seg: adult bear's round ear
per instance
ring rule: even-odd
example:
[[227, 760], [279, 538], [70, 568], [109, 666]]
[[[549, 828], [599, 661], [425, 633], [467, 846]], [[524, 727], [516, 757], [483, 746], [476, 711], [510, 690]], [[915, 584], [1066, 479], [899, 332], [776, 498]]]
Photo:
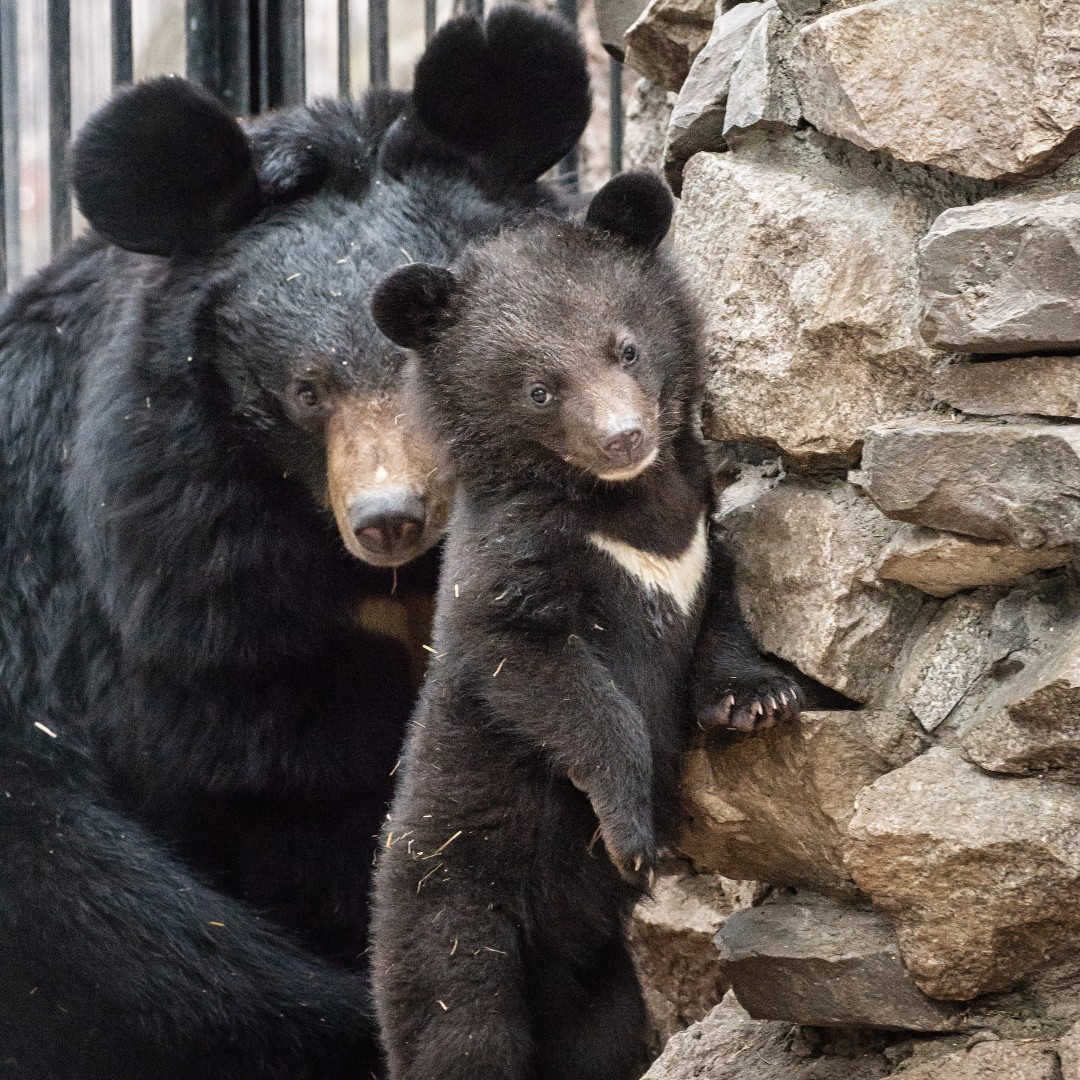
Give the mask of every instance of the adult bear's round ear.
[[533, 181], [558, 161], [576, 144], [592, 112], [589, 79], [584, 52], [575, 32], [565, 20], [519, 6], [504, 6], [493, 10], [483, 25], [470, 17], [455, 19], [441, 26], [416, 66], [412, 96], [416, 112], [427, 128], [453, 146], [480, 158], [491, 173], [507, 188]]
[[72, 184], [81, 210], [95, 230], [125, 249], [146, 254], [167, 255], [207, 250], [225, 234], [249, 222], [264, 205], [248, 139], [237, 122], [208, 92], [182, 79], [165, 76], [120, 92], [91, 117], [75, 140], [71, 160]]
[[659, 177], [649, 172], [628, 172], [616, 176], [600, 189], [590, 203], [585, 220], [587, 225], [617, 236], [633, 247], [651, 250], [658, 246], [668, 232], [674, 209], [673, 197], [667, 187]]
[[440, 328], [445, 325], [446, 310], [458, 284], [452, 272], [447, 269], [424, 264], [413, 264], [398, 269], [383, 279], [374, 292], [371, 303], [371, 310], [376, 325], [394, 343], [407, 349], [420, 349], [431, 342]]

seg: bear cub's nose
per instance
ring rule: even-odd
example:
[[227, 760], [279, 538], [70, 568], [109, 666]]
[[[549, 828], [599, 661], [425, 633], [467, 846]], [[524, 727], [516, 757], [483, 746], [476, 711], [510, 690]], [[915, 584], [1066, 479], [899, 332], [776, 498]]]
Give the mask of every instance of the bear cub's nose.
[[425, 524], [425, 505], [421, 498], [404, 488], [365, 493], [349, 506], [349, 522], [359, 543], [373, 553], [383, 556], [392, 556], [410, 548], [420, 540]]
[[633, 462], [643, 442], [643, 433], [640, 427], [630, 426], [622, 429], [604, 442], [604, 450], [611, 458], [625, 464], [629, 464]]

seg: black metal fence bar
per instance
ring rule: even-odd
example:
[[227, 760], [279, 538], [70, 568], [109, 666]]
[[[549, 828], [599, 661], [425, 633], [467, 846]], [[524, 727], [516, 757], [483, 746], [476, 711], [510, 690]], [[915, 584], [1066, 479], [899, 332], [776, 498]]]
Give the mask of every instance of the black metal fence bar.
[[254, 104], [254, 111], [264, 111], [269, 108], [290, 107], [303, 104], [305, 97], [305, 0], [258, 0], [265, 13], [265, 33], [260, 44], [260, 63], [266, 66], [267, 95]]
[[484, 13], [484, 0], [464, 0], [461, 6], [463, 14], [469, 14], [478, 17], [482, 17]]
[[69, 0], [49, 0], [47, 27], [48, 32], [49, 138], [50, 234], [52, 254], [58, 253], [71, 238], [72, 215], [65, 161], [71, 126], [70, 39], [70, 11]]
[[609, 80], [610, 134], [610, 171], [613, 176], [622, 170], [623, 146], [623, 103], [622, 98], [623, 64], [611, 57]]
[[250, 30], [246, 3], [235, 0], [185, 0], [186, 35], [186, 73], [189, 78], [210, 90], [236, 115], [244, 115], [252, 110], [250, 50]]
[[351, 19], [350, 0], [338, 0], [338, 89], [340, 98], [348, 98], [351, 94]]
[[[558, 163], [558, 173], [566, 187], [572, 190], [578, 190], [578, 150], [576, 146]], [[578, 26], [578, 5], [577, 0], [558, 0], [558, 9], [564, 18], [574, 26]]]
[[130, 0], [111, 0], [111, 36], [112, 50], [111, 61], [113, 86], [132, 84], [133, 78], [132, 6]]
[[434, 35], [436, 27], [437, 17], [437, 0], [425, 0], [425, 42], [429, 42]]
[[1, 216], [0, 241], [4, 244], [3, 257], [0, 261], [3, 277], [0, 287], [6, 288], [19, 280], [21, 268], [20, 199], [18, 129], [17, 0], [0, 0], [0, 132], [2, 136], [2, 151], [0, 157], [3, 185], [0, 209]]
[[372, 86], [386, 86], [389, 81], [389, 0], [368, 0], [369, 42], [369, 81]]

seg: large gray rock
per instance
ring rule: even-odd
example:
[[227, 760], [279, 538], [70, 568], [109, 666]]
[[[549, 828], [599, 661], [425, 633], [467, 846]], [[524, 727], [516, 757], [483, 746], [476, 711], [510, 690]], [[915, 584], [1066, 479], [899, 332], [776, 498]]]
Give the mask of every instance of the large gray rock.
[[740, 904], [739, 885], [716, 874], [698, 874], [670, 869], [657, 875], [651, 894], [636, 905], [628, 927], [628, 942], [646, 1001], [657, 1051], [673, 1034], [702, 1019], [722, 998], [730, 987], [717, 960], [713, 939], [724, 920]]
[[626, 97], [623, 144], [623, 168], [627, 170], [647, 169], [658, 173], [663, 167], [666, 132], [675, 97], [671, 92], [654, 85], [645, 79], [638, 79]]
[[900, 1075], [906, 1080], [1059, 1080], [1058, 1061], [1053, 1046], [1045, 1043], [1031, 1043], [989, 1040], [978, 1043], [967, 1050], [947, 1055], [936, 1060], [904, 1070]]
[[991, 362], [952, 364], [940, 371], [935, 381], [935, 397], [968, 414], [995, 416], [1025, 414], [1080, 419], [1080, 362], [1077, 358], [1042, 356]]
[[717, 0], [650, 0], [649, 4], [625, 33], [625, 63], [652, 82], [669, 90], [678, 92], [695, 58], [710, 37]]
[[1080, 8], [1064, 0], [876, 0], [823, 16], [805, 28], [792, 58], [804, 114], [816, 128], [866, 148], [885, 150], [900, 159], [932, 165], [973, 177], [994, 178], [1045, 170], [1074, 151], [1080, 126], [1080, 55], [1074, 45], [1080, 34]]
[[872, 427], [867, 433], [863, 451], [861, 484], [883, 513], [893, 519], [1013, 544], [1027, 550], [1080, 542], [1080, 425], [962, 421], [936, 415]]
[[845, 483], [818, 484], [785, 482], [761, 495], [757, 500], [734, 510], [723, 519], [735, 559], [738, 599], [751, 629], [763, 649], [793, 663], [805, 673], [860, 702], [878, 697], [887, 685], [893, 664], [926, 598], [916, 590], [879, 580], [875, 569], [882, 551], [897, 529], [856, 489]]
[[924, 315], [921, 331], [928, 344], [964, 352], [1014, 354], [1080, 347], [1080, 193], [1075, 192], [1042, 198], [995, 199], [943, 212], [920, 245], [921, 286]]
[[985, 769], [997, 772], [1024, 775], [1050, 771], [1058, 779], [1080, 784], [1080, 624], [1075, 621], [1059, 623], [1055, 640], [1041, 656], [1037, 656], [981, 704], [978, 718], [965, 729], [961, 742], [968, 756]]
[[847, 829], [859, 791], [889, 770], [893, 763], [914, 754], [903, 718], [853, 711], [846, 712], [805, 712], [798, 720], [749, 739], [692, 750], [685, 761], [683, 785], [683, 819], [675, 845], [697, 865], [734, 878], [746, 878], [781, 885], [805, 886], [834, 896], [849, 897], [855, 893], [844, 859]]
[[908, 525], [899, 529], [883, 550], [878, 566], [879, 577], [909, 584], [935, 597], [948, 597], [962, 590], [1008, 583], [1033, 572], [1062, 566], [1077, 556], [1075, 550], [1067, 546], [1025, 550], [1001, 543], [975, 540], [952, 533]]
[[722, 968], [741, 1005], [756, 1019], [783, 1020], [813, 1026], [858, 1025], [916, 1031], [946, 1031], [958, 1026], [958, 1009], [924, 996], [903, 964], [893, 931], [883, 914], [837, 903], [806, 892], [732, 914], [716, 935]]
[[716, 16], [709, 39], [695, 59], [681, 88], [669, 123], [665, 153], [665, 176], [676, 195], [681, 194], [684, 164], [695, 152], [725, 150], [724, 130], [725, 112], [732, 78], [744, 55], [754, 29], [769, 11], [776, 11], [776, 0], [750, 0]]
[[877, 1080], [889, 1073], [889, 1065], [880, 1053], [868, 1051], [847, 1056], [840, 1054], [820, 1055], [807, 1051], [798, 1043], [790, 1023], [758, 1021], [752, 1020], [730, 993], [704, 1020], [674, 1037], [645, 1075], [645, 1080]]
[[806, 130], [783, 135], [767, 131], [740, 145], [737, 153], [697, 154], [687, 163], [675, 239], [676, 251], [702, 302], [710, 377], [704, 416], [709, 438], [773, 443], [787, 456], [806, 460], [853, 459], [868, 425], [930, 408], [932, 374], [944, 358], [926, 346], [918, 332], [916, 245], [943, 206], [963, 198], [959, 190], [926, 175], [902, 175], [880, 166], [871, 156]]
[[742, 134], [761, 127], [796, 127], [801, 116], [798, 98], [785, 62], [792, 33], [791, 22], [776, 9], [766, 12], [754, 27], [748, 39], [742, 56], [731, 78], [724, 118], [723, 135], [730, 141], [736, 133]]
[[1080, 791], [1071, 786], [1046, 780], [991, 777], [963, 759], [958, 751], [935, 748], [874, 782], [859, 795], [856, 813], [849, 826], [848, 865], [857, 884], [893, 921], [905, 963], [922, 990], [935, 998], [963, 1000], [1014, 986], [1032, 972], [1080, 949]]

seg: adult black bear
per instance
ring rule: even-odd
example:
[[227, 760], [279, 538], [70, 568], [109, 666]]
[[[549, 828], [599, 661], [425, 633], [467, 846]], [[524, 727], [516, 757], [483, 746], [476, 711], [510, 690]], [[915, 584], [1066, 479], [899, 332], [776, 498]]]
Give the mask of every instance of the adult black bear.
[[737, 610], [722, 576], [711, 585], [707, 529], [712, 487], [695, 416], [703, 379], [696, 310], [671, 263], [655, 249], [671, 222], [672, 198], [657, 178], [629, 172], [611, 181], [594, 197], [583, 224], [541, 219], [469, 251], [458, 269], [414, 265], [394, 272], [375, 292], [375, 319], [393, 341], [417, 351], [416, 383], [422, 414], [451, 455], [458, 477], [433, 636], [436, 653], [407, 742], [376, 881], [372, 974], [392, 1080], [631, 1080], [643, 1071], [645, 1020], [641, 995], [623, 939], [623, 922], [650, 876], [659, 844], [669, 837], [680, 755], [690, 731], [688, 684], [702, 621], [710, 619], [708, 666], [721, 725], [796, 711], [800, 690], [739, 639]]
[[557, 20], [512, 7], [442, 28], [417, 67], [415, 91], [297, 109], [241, 128], [206, 95], [178, 78], [155, 81], [121, 94], [92, 119], [74, 147], [73, 181], [80, 204], [95, 229], [10, 299], [0, 319], [0, 677], [7, 700], [0, 708], [0, 1070], [5, 1077], [56, 1080], [366, 1076], [376, 1066], [363, 973], [370, 863], [413, 690], [400, 648], [355, 626], [352, 613], [364, 592], [389, 586], [388, 570], [429, 548], [441, 534], [449, 480], [425, 442], [407, 430], [397, 391], [402, 354], [380, 336], [368, 314], [369, 291], [383, 273], [412, 259], [448, 263], [471, 238], [495, 232], [558, 200], [537, 178], [574, 144], [589, 114], [589, 92], [582, 52], [572, 32]]

